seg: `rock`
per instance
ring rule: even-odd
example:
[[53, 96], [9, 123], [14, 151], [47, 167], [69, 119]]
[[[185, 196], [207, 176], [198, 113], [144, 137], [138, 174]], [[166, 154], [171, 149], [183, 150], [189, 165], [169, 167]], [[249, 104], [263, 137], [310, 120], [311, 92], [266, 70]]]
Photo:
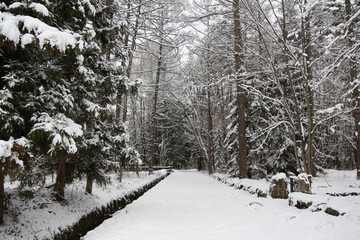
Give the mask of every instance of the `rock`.
[[267, 198], [267, 193], [263, 192], [262, 190], [258, 190], [257, 193], [257, 195], [258, 197]]
[[305, 209], [309, 208], [312, 204], [314, 202], [310, 201], [305, 201], [301, 200], [297, 199], [299, 200], [294, 200], [291, 198], [289, 198], [289, 206], [292, 206], [293, 205], [299, 209]]
[[269, 191], [270, 196], [273, 198], [287, 199], [289, 194], [288, 187], [287, 179], [285, 173], [280, 173], [272, 177], [270, 186]]
[[339, 216], [340, 214], [340, 212], [330, 207], [327, 207], [325, 211], [325, 213], [330, 214], [328, 215]]
[[346, 193], [325, 193], [328, 195], [336, 197], [340, 197], [353, 196], [360, 196], [360, 193], [356, 192], [346, 192], [348, 193], [344, 192]]
[[297, 186], [297, 190], [298, 192], [307, 193], [311, 194], [311, 179], [307, 174], [303, 173], [302, 173], [298, 175]]
[[319, 212], [323, 210], [323, 209], [326, 205], [326, 203], [320, 203], [312, 207], [311, 211], [314, 212]]

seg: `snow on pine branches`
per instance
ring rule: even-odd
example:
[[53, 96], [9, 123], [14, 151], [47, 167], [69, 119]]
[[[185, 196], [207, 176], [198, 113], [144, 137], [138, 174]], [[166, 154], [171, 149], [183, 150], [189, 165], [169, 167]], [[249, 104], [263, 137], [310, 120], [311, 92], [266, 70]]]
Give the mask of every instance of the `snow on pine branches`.
[[51, 142], [49, 151], [47, 152], [51, 155], [55, 155], [59, 151], [64, 151], [70, 154], [76, 153], [77, 151], [76, 139], [79, 139], [83, 134], [82, 127], [71, 119], [60, 113], [57, 114], [53, 117], [46, 113], [42, 113], [40, 117], [36, 120], [39, 122], [35, 124], [30, 134], [36, 138], [36, 133], [45, 133], [48, 139]]
[[20, 44], [23, 48], [30, 43], [37, 42], [41, 48], [45, 49], [48, 45], [49, 47], [57, 49], [62, 52], [66, 51], [67, 47], [75, 48], [78, 47], [82, 49], [84, 44], [79, 34], [74, 33], [69, 30], [61, 30], [51, 26], [34, 17], [21, 15], [14, 15], [11, 13], [4, 12], [0, 12], [0, 32], [2, 36], [6, 40], [11, 42], [15, 45]]
[[17, 147], [26, 148], [30, 147], [29, 146], [29, 140], [23, 137], [19, 138], [20, 139], [15, 139], [11, 137], [8, 141], [0, 140], [0, 162], [1, 166], [6, 163], [7, 160], [9, 160], [16, 164], [18, 167], [22, 168], [23, 166], [23, 162], [19, 157], [19, 153], [13, 150]]

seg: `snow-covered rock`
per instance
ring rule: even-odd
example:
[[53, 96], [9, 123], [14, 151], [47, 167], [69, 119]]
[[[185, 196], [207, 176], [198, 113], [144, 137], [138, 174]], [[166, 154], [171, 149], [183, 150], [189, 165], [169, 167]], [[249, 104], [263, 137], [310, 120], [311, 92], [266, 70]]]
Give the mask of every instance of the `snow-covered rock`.
[[287, 178], [285, 173], [279, 173], [272, 177], [271, 182], [269, 189], [269, 193], [272, 198], [276, 198], [287, 199], [288, 197], [289, 192], [288, 187]]

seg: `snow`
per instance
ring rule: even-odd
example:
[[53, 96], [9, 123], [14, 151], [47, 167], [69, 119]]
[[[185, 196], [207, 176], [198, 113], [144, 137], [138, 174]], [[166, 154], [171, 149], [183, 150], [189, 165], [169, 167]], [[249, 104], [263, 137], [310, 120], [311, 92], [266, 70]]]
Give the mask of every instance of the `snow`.
[[309, 183], [309, 175], [305, 173], [302, 173], [298, 175], [298, 179], [301, 180], [305, 181], [305, 183]]
[[[17, 44], [23, 39], [19, 30], [19, 26], [23, 25], [23, 30], [33, 34], [39, 41], [40, 48], [44, 48], [48, 45], [61, 51], [65, 52], [66, 48], [70, 46], [73, 48], [78, 47], [82, 49], [84, 44], [79, 35], [66, 30], [61, 31], [54, 27], [48, 25], [38, 19], [29, 16], [17, 15], [16, 16], [12, 14], [4, 12], [0, 12], [0, 31], [1, 35], [5, 36], [8, 40], [13, 42]], [[22, 47], [29, 43], [29, 39], [25, 37], [25, 43], [22, 43]]]
[[23, 147], [25, 148], [29, 148], [30, 146], [30, 141], [24, 137], [22, 137], [17, 139], [16, 138], [15, 143], [18, 144], [18, 145]]
[[89, 8], [89, 9], [94, 16], [96, 13], [96, 8], [91, 4], [89, 0], [82, 0], [82, 3], [87, 5]]
[[4, 163], [4, 162], [6, 158], [10, 158], [10, 160], [15, 162], [19, 167], [23, 167], [23, 161], [18, 158], [18, 154], [12, 150], [14, 146], [14, 144], [16, 144], [25, 148], [28, 148], [29, 146], [29, 140], [28, 140], [24, 137], [16, 139], [15, 140], [11, 137], [8, 141], [0, 140], [0, 163]]
[[9, 9], [14, 9], [22, 7], [26, 7], [26, 4], [24, 3], [19, 2], [16, 2], [12, 3], [9, 7]]
[[350, 171], [327, 170], [326, 169], [326, 174], [315, 177], [311, 180], [313, 181], [312, 186], [312, 192], [321, 195], [325, 195], [328, 193], [332, 193], [355, 192], [360, 192], [360, 181], [356, 181], [356, 170]]
[[81, 54], [77, 56], [78, 63], [81, 65], [83, 64], [85, 59], [83, 55]]
[[29, 6], [29, 8], [31, 8], [35, 10], [37, 12], [43, 15], [44, 16], [49, 16], [49, 12], [47, 8], [43, 5], [39, 3], [31, 3]]
[[85, 67], [81, 66], [78, 67], [78, 71], [80, 74], [84, 74], [85, 75], [88, 71]]
[[260, 191], [263, 193], [268, 193], [270, 182], [269, 182], [264, 179], [241, 179], [233, 177], [229, 177], [229, 175], [225, 174], [216, 173], [212, 176], [216, 179], [226, 184], [234, 187], [240, 189], [240, 188], [250, 193], [254, 194]]
[[5, 187], [5, 191], [11, 195], [11, 204], [5, 216], [5, 224], [0, 226], [0, 239], [12, 240], [23, 239], [52, 239], [55, 234], [59, 232], [59, 228], [63, 229], [76, 223], [81, 217], [97, 208], [105, 206], [113, 200], [118, 199], [142, 187], [167, 173], [164, 171], [155, 171], [153, 175], [150, 175], [146, 172], [141, 172], [138, 178], [134, 172], [125, 172], [121, 183], [116, 179], [118, 175], [114, 174], [110, 175], [112, 182], [105, 187], [101, 187], [95, 184], [93, 188], [93, 194], [91, 195], [85, 193], [86, 180], [81, 181], [79, 180], [66, 187], [65, 192], [65, 196], [67, 200], [64, 204], [54, 201], [51, 195], [51, 189], [45, 187], [53, 183], [51, 177], [48, 178], [45, 186], [37, 190], [33, 199], [29, 200], [21, 199], [17, 193], [18, 182], [11, 183], [6, 181]]
[[49, 133], [51, 139], [51, 147], [49, 153], [53, 154], [57, 148], [65, 149], [68, 153], [77, 153], [77, 147], [74, 138], [80, 138], [83, 134], [81, 125], [75, 123], [72, 119], [68, 118], [63, 114], [59, 113], [52, 117], [46, 113], [42, 113], [42, 115], [37, 119], [38, 123], [35, 124], [31, 132], [41, 131]]
[[22, 37], [21, 35], [21, 47], [23, 48], [27, 45], [32, 43], [34, 41], [35, 37], [33, 34], [26, 33], [26, 35], [25, 33]]
[[88, 107], [85, 109], [89, 112], [94, 113], [94, 116], [97, 117], [98, 117], [102, 108], [99, 105], [89, 101], [85, 99], [84, 98], [83, 103]]
[[2, 2], [0, 4], [0, 9], [3, 10], [3, 9], [7, 10], [8, 8], [6, 4]]
[[343, 111], [341, 110], [345, 107], [344, 106], [343, 104], [338, 104], [333, 107], [330, 107], [326, 109], [320, 110], [317, 111], [318, 114], [331, 114], [335, 112], [336, 110], [341, 111]]
[[[265, 198], [258, 198], [245, 192], [232, 188], [201, 173], [190, 171], [178, 171], [171, 175], [148, 192], [141, 198], [119, 211], [97, 228], [87, 234], [82, 240], [110, 240], [115, 239], [132, 240], [152, 239], [161, 240], [169, 239], [176, 240], [191, 239], [195, 240], [200, 239], [214, 240], [223, 239], [237, 239], [241, 238], [249, 240], [268, 239], [286, 240], [291, 239], [322, 239], [326, 240], [337, 239], [357, 240], [360, 233], [360, 215], [357, 207], [352, 206], [349, 210], [356, 212], [337, 217], [329, 215], [322, 211], [314, 212], [303, 210], [288, 206], [288, 200]], [[356, 199], [360, 205], [360, 200]], [[347, 200], [342, 200], [345, 204]]]
[[2, 158], [7, 158], [11, 156], [12, 154], [12, 150], [11, 152], [13, 145], [13, 140], [6, 141], [2, 140], [0, 140], [0, 158], [2, 161]]
[[0, 12], [0, 31], [1, 35], [3, 35], [9, 40], [18, 44], [20, 36], [20, 32], [17, 27], [17, 21], [14, 20], [16, 19], [7, 19], [7, 21], [1, 21], [3, 17], [3, 13]]
[[270, 179], [277, 181], [284, 179], [288, 179], [287, 178], [285, 173], [279, 173], [275, 175]]

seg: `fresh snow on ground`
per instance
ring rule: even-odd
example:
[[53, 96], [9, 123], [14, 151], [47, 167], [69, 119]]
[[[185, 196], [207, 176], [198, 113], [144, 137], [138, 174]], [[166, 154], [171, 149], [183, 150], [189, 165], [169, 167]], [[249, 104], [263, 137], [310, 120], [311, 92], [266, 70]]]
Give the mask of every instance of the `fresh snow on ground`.
[[[292, 201], [300, 200], [308, 202], [312, 201], [313, 203], [309, 210], [310, 211], [320, 210], [318, 209], [325, 210], [328, 206], [342, 213], [346, 213], [348, 215], [355, 214], [356, 216], [360, 216], [360, 181], [356, 181], [356, 170], [350, 171], [326, 170], [325, 174], [321, 174], [317, 177], [312, 178], [312, 182], [311, 195], [303, 193], [291, 193], [289, 196], [294, 200]], [[264, 193], [268, 193], [270, 181], [263, 179], [255, 180], [257, 179], [241, 179], [228, 176], [230, 175], [217, 173], [212, 175], [217, 179], [236, 188], [242, 187], [242, 189], [254, 194], [259, 190]], [[357, 193], [358, 196], [335, 197], [330, 195], [338, 194], [342, 194]]]
[[[270, 239], [293, 239], [315, 239], [319, 240], [344, 239], [359, 239], [360, 233], [360, 197], [338, 197], [345, 206], [349, 201], [358, 204], [351, 205], [344, 216], [335, 217], [327, 214], [323, 211], [313, 212], [309, 209], [301, 210], [288, 206], [288, 200], [267, 198], [260, 198], [245, 191], [241, 191], [226, 185], [204, 174], [193, 171], [177, 171], [171, 175], [137, 200], [123, 209], [114, 214], [112, 218], [107, 220], [101, 225], [86, 235], [82, 240], [140, 240], [144, 239], [149, 240], [193, 240], [204, 239], [209, 240], [244, 239], [249, 240]], [[318, 181], [314, 180], [314, 190], [319, 193], [325, 193], [324, 188], [336, 191], [343, 190], [348, 188], [359, 191], [360, 182], [346, 177], [353, 172], [343, 175], [336, 171]], [[266, 181], [258, 180], [247, 180], [247, 184], [256, 181], [258, 185], [265, 187]], [[334, 180], [334, 174], [340, 174], [339, 179]], [[336, 186], [333, 190], [329, 186]], [[351, 181], [352, 187], [348, 185]], [[338, 186], [337, 181], [341, 182]]]
[[[5, 186], [5, 192], [11, 194], [11, 203], [8, 210], [5, 214], [5, 224], [0, 226], [0, 239], [12, 240], [23, 239], [51, 239], [54, 234], [59, 233], [59, 228], [63, 229], [76, 223], [82, 216], [98, 207], [105, 206], [110, 202], [123, 196], [137, 189], [166, 174], [166, 171], [156, 171], [151, 176], [146, 172], [141, 172], [138, 178], [135, 173], [125, 172], [122, 183], [118, 182], [116, 174], [111, 175], [112, 183], [105, 187], [101, 187], [94, 184], [92, 195], [85, 194], [85, 189], [86, 181], [76, 181], [72, 184], [67, 186], [65, 193], [67, 201], [63, 203], [56, 202], [51, 195], [51, 189], [44, 187], [35, 192], [35, 198], [27, 200], [21, 199], [18, 195], [17, 189], [19, 182], [11, 183], [7, 182]], [[51, 178], [46, 184], [52, 184]]]

